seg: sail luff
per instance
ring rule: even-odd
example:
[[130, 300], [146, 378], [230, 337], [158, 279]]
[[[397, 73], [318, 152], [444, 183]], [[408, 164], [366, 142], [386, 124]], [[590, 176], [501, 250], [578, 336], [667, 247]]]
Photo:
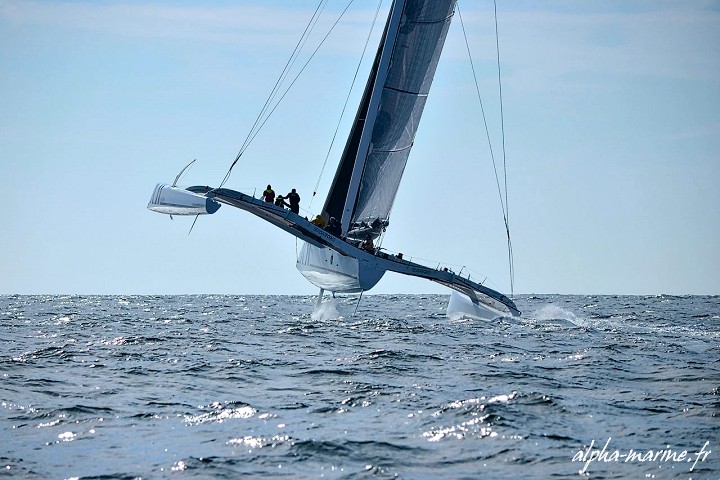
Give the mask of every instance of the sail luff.
[[384, 85], [386, 81], [403, 11], [407, 0], [395, 0], [393, 3], [384, 37], [379, 61], [364, 123], [348, 189], [347, 195], [343, 209], [341, 225], [343, 234], [348, 232], [358, 195], [359, 188], [365, 163], [370, 147], [373, 128], [376, 119]]

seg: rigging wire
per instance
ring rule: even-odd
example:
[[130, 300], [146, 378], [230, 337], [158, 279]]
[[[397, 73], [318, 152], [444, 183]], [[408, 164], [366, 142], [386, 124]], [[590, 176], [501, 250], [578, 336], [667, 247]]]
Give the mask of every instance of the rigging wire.
[[361, 67], [364, 58], [372, 35], [383, 0], [380, 0], [378, 4], [372, 24], [365, 43], [347, 96], [344, 104], [334, 133], [319, 175], [312, 194], [311, 201], [309, 202], [308, 209], [310, 209], [315, 197], [335, 141], [342, 121], [345, 113]]
[[229, 169], [219, 188], [223, 186], [229, 178], [233, 168], [248, 147], [288, 93], [330, 35], [355, 0], [350, 0], [346, 7], [335, 21], [321, 41], [289, 85], [284, 92], [269, 111], [267, 110], [272, 103], [279, 89], [279, 85], [288, 77], [286, 72], [294, 63], [299, 51], [305, 43], [310, 33], [316, 24], [321, 12], [327, 0], [321, 0], [303, 35], [297, 45], [281, 76], [261, 112], [258, 116], [241, 149]]
[[251, 134], [259, 128], [258, 124], [275, 98], [282, 84], [288, 76], [298, 57], [319, 19], [320, 15], [324, 9], [327, 0], [321, 0], [305, 30], [287, 62], [270, 95], [266, 101], [257, 119], [251, 128], [249, 133], [241, 147], [243, 152], [251, 140]]
[[253, 124], [235, 159], [232, 163], [227, 173], [218, 188], [222, 187], [226, 183], [230, 176], [232, 170], [244, 152], [250, 141], [250, 137], [264, 115], [289, 71], [301, 49], [315, 24], [320, 12], [321, 12], [327, 0], [321, 0], [318, 5], [299, 40], [284, 67], [280, 75]]
[[[460, 20], [467, 51], [475, 84], [477, 94], [480, 105], [494, 172], [505, 226], [508, 248], [508, 256], [510, 276], [511, 295], [514, 295], [514, 266], [509, 226], [507, 199], [508, 201], [507, 180], [507, 171], [504, 128], [504, 118], [502, 106], [502, 89], [500, 85], [500, 107], [502, 142], [503, 168], [504, 178], [504, 199], [503, 196], [503, 189], [501, 186], [487, 121], [478, 83], [477, 76], [462, 15], [459, 6], [457, 2], [456, 7]], [[495, 30], [498, 68], [498, 80], [501, 84], [500, 69], [499, 38], [497, 22], [497, 10], [496, 1], [494, 0], [495, 8]]]
[[272, 109], [268, 114], [256, 131], [255, 131], [250, 139], [250, 143], [252, 141], [274, 112], [304, 71], [330, 35], [354, 1], [355, 0], [351, 0], [340, 15], [335, 21], [329, 30], [323, 38], [287, 88], [283, 94]]
[[459, 8], [459, 4], [456, 4], [456, 6], [460, 20], [464, 38], [474, 79], [477, 94], [481, 109], [482, 116], [489, 148], [491, 158], [495, 175], [498, 192], [500, 196], [501, 207], [503, 215], [503, 218], [506, 218], [505, 206], [498, 174], [494, 152], [490, 135], [486, 116], [479, 88], [479, 85], [475, 68], [470, 49], [462, 15]]
[[195, 218], [193, 222], [189, 231], [188, 232], [188, 236], [189, 236], [193, 229], [200, 215], [198, 213]]
[[501, 72], [498, 21], [497, 8], [497, 0], [493, 0], [494, 6], [495, 33], [496, 41], [497, 65], [500, 108], [501, 133], [502, 143], [503, 166], [504, 178], [505, 200], [505, 221], [508, 249], [508, 257], [510, 273], [511, 295], [514, 296], [514, 262], [512, 249], [512, 245], [509, 227], [509, 212], [508, 191], [507, 172], [506, 149], [505, 140], [504, 117]]

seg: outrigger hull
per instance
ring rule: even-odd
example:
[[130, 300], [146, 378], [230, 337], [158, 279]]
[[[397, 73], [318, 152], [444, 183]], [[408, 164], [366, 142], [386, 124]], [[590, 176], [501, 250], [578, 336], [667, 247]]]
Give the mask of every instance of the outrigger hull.
[[346, 293], [367, 291], [376, 285], [386, 271], [428, 279], [466, 295], [471, 303], [479, 305], [499, 316], [519, 316], [520, 313], [513, 301], [496, 291], [448, 271], [435, 269], [406, 260], [401, 257], [380, 252], [376, 254], [369, 253], [329, 233], [302, 217], [286, 209], [239, 192], [225, 188], [215, 189], [205, 186], [188, 187], [189, 191], [208, 196], [216, 201], [245, 210], [282, 229], [308, 244], [302, 249], [298, 259], [298, 268], [309, 281], [319, 287], [333, 292]]

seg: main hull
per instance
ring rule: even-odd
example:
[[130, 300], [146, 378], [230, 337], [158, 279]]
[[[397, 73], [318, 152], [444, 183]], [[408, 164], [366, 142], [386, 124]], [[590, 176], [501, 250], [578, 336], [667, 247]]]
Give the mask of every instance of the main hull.
[[328, 247], [319, 248], [303, 242], [297, 261], [296, 266], [299, 271], [309, 282], [318, 287], [335, 293], [356, 293], [369, 290], [377, 284], [384, 274], [386, 270], [376, 267], [365, 261], [361, 261], [354, 257], [344, 255]]

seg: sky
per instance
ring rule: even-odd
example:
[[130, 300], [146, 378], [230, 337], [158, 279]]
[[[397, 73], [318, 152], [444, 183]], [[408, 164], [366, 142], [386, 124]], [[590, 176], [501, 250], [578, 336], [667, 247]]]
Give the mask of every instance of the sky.
[[[0, 0], [0, 220], [0, 294], [313, 294], [318, 291], [295, 270], [296, 239], [247, 213], [224, 205], [215, 215], [200, 217], [189, 235], [193, 216], [173, 219], [145, 208], [156, 182], [170, 183], [188, 162], [197, 159], [180, 184], [217, 186], [231, 165], [319, 1], [315, 0], [179, 1], [46, 1]], [[505, 152], [503, 156], [493, 2], [460, 0], [460, 6], [497, 165], [507, 164], [508, 208], [515, 267], [514, 293], [607, 294], [720, 294], [720, 1], [497, 1]], [[461, 24], [455, 15], [382, 247], [430, 265], [450, 265], [502, 292], [510, 293], [506, 238], [492, 162]], [[242, 156], [225, 186], [250, 193], [270, 183], [279, 194], [296, 187], [307, 215], [319, 212], [332, 180], [384, 21], [379, 20], [353, 90], [352, 82], [378, 1], [355, 0]], [[296, 74], [345, 7], [348, 0], [329, 0], [290, 77]], [[389, 272], [371, 293], [446, 293], [444, 287]], [[380, 8], [381, 19], [387, 12], [388, 0]], [[348, 110], [340, 117], [349, 91]]]

